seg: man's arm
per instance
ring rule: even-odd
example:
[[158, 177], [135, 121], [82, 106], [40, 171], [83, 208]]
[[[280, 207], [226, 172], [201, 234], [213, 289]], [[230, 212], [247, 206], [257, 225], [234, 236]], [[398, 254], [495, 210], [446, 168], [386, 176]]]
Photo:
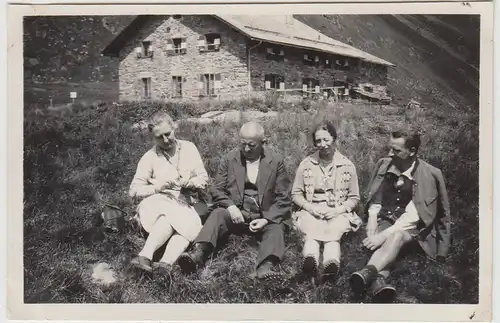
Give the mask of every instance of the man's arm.
[[451, 218], [449, 202], [447, 191], [443, 176], [441, 170], [437, 171], [436, 178], [438, 186], [439, 198], [439, 206], [435, 224], [435, 226], [437, 233], [437, 238], [441, 240], [438, 243], [438, 248], [437, 257], [446, 257], [451, 243]]
[[275, 190], [275, 198], [274, 202], [271, 206], [268, 211], [263, 211], [263, 217], [270, 222], [276, 223], [280, 223], [289, 215], [291, 207], [290, 190], [290, 181], [288, 176], [282, 159], [278, 162], [277, 172]]
[[225, 157], [219, 164], [218, 172], [215, 178], [214, 183], [211, 188], [211, 193], [214, 204], [224, 208], [228, 208], [229, 206], [234, 205], [234, 203], [229, 196], [229, 192], [227, 188], [228, 166], [228, 161]]

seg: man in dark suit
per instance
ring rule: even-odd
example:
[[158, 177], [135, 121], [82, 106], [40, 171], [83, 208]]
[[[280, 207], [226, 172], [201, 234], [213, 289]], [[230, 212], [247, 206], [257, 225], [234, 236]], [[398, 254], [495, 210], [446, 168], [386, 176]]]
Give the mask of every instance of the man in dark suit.
[[365, 212], [368, 213], [367, 236], [363, 243], [366, 248], [374, 251], [367, 265], [362, 269], [352, 274], [350, 278], [351, 287], [355, 293], [362, 294], [366, 288], [370, 288], [374, 302], [387, 302], [392, 300], [396, 291], [394, 287], [386, 283], [391, 267], [404, 246], [416, 241], [429, 257], [442, 261], [448, 253], [451, 238], [449, 201], [442, 173], [439, 169], [418, 158], [417, 154], [421, 143], [419, 134], [410, 130], [392, 132], [389, 143], [390, 149], [389, 156], [378, 161], [370, 180], [367, 202]]
[[215, 249], [220, 238], [234, 232], [245, 231], [258, 236], [261, 240], [258, 252], [256, 276], [260, 279], [271, 280], [282, 280], [282, 274], [274, 269], [281, 260], [284, 253], [284, 221], [290, 216], [291, 206], [291, 201], [289, 196], [290, 182], [281, 156], [263, 147], [265, 138], [264, 130], [260, 124], [253, 122], [247, 122], [240, 129], [240, 147], [230, 151], [220, 165], [211, 193], [216, 208], [210, 214], [194, 243], [192, 251], [184, 254], [179, 258], [178, 263], [182, 270], [187, 273], [195, 271], [203, 265], [209, 256]]

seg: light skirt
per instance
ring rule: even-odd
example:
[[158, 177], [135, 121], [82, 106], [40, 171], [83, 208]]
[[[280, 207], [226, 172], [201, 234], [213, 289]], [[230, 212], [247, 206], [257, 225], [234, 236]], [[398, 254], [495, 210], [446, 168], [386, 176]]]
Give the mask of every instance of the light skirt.
[[296, 226], [306, 235], [308, 239], [312, 239], [325, 242], [332, 241], [339, 241], [343, 235], [351, 230], [351, 224], [347, 217], [343, 213], [330, 220], [318, 219], [305, 210], [302, 210], [295, 213], [295, 218]]
[[153, 226], [159, 217], [163, 215], [167, 218], [170, 224], [176, 232], [191, 242], [195, 239], [202, 227], [200, 217], [193, 207], [179, 203], [175, 200], [163, 194], [156, 194], [146, 198], [138, 205], [137, 210], [141, 224], [146, 231], [150, 232]]

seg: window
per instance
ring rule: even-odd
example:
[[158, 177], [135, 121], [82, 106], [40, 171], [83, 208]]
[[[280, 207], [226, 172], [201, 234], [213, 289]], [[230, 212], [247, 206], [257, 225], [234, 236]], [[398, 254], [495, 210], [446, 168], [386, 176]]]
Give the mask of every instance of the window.
[[319, 66], [320, 61], [320, 57], [318, 55], [309, 53], [304, 53], [303, 60], [304, 64], [311, 66]]
[[182, 76], [172, 76], [172, 97], [182, 98], [182, 88], [183, 80]]
[[302, 84], [302, 88], [304, 92], [304, 96], [309, 96], [313, 93], [311, 92], [319, 93], [320, 89], [319, 85], [319, 81], [313, 78], [304, 78]]
[[278, 61], [283, 61], [285, 57], [285, 55], [284, 50], [280, 47], [267, 47], [266, 52], [267, 50], [267, 59]]
[[199, 49], [201, 52], [206, 51], [219, 51], [221, 42], [220, 34], [216, 33], [207, 33], [209, 34], [201, 35], [198, 40], [198, 45]]
[[221, 88], [221, 75], [219, 74], [215, 74], [209, 73], [211, 74], [201, 74], [200, 77], [199, 83], [200, 95], [205, 96], [212, 96], [216, 95], [216, 91]]
[[331, 68], [332, 66], [332, 58], [329, 56], [325, 56], [322, 61], [323, 61], [324, 67]]
[[145, 58], [152, 57], [153, 55], [152, 46], [152, 42], [150, 41], [143, 41], [141, 45], [141, 46], [136, 48], [136, 51], [138, 58]]
[[185, 54], [187, 51], [187, 38], [183, 37], [178, 37], [180, 38], [175, 38], [167, 39], [167, 44], [166, 46], [168, 55]]
[[335, 58], [335, 69], [340, 70], [349, 70], [351, 67], [351, 59], [346, 57], [338, 56], [336, 57]]
[[151, 78], [142, 78], [142, 84], [143, 88], [142, 95], [143, 93], [143, 98], [151, 98]]
[[284, 77], [280, 75], [274, 74], [268, 74], [266, 75], [265, 76], [265, 89], [277, 89], [284, 90], [285, 88]]

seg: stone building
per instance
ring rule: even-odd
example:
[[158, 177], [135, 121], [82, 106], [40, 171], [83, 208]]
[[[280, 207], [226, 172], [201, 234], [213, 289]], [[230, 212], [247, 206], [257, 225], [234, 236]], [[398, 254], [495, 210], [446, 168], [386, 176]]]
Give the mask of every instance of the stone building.
[[156, 100], [173, 99], [196, 100], [207, 98], [232, 99], [252, 95], [261, 95], [272, 91], [303, 96], [315, 95], [346, 94], [347, 89], [363, 84], [385, 92], [388, 68], [395, 65], [382, 59], [330, 38], [289, 15], [276, 16], [210, 15], [143, 15], [135, 18], [103, 51], [103, 55], [119, 57], [119, 84], [120, 100], [130, 100], [151, 99]]

